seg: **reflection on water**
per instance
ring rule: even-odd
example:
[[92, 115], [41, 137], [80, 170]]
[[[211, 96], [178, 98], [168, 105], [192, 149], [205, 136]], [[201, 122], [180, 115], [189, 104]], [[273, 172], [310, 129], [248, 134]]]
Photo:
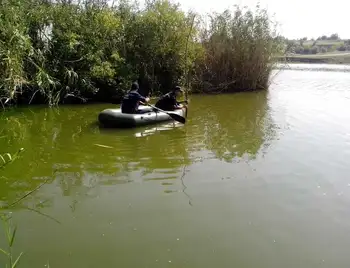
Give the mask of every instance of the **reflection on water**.
[[[24, 202], [32, 211], [18, 207], [13, 214], [19, 229], [15, 248], [25, 252], [23, 267], [43, 267], [49, 259], [50, 267], [97, 267], [101, 266], [116, 267], [165, 267], [170, 265], [185, 268], [202, 267], [256, 267], [347, 267], [350, 260], [348, 250], [350, 243], [350, 183], [349, 178], [350, 134], [350, 76], [341, 71], [328, 72], [329, 66], [304, 65], [290, 70], [279, 70], [268, 92], [263, 92], [213, 96], [192, 96], [187, 123], [183, 125], [168, 123], [133, 129], [100, 129], [96, 123], [97, 114], [109, 105], [74, 106], [49, 109], [42, 107], [22, 108], [7, 112], [0, 119], [0, 151], [13, 153], [22, 147], [26, 150], [18, 160], [0, 171], [0, 201], [4, 204], [15, 200], [47, 180], [46, 184]], [[299, 71], [311, 67], [316, 71]]]
[[216, 158], [230, 162], [235, 159], [245, 156], [249, 158], [254, 158], [263, 145], [267, 145], [269, 139], [273, 139], [275, 134], [272, 121], [267, 102], [267, 92], [260, 92], [256, 93], [252, 93], [238, 94], [233, 97], [227, 96], [215, 96], [207, 97], [202, 101], [192, 110], [195, 115], [192, 122], [197, 126], [198, 136], [203, 139], [203, 146], [208, 150], [214, 153]]
[[10, 151], [19, 146], [25, 147], [27, 154], [13, 164], [5, 171], [7, 178], [12, 178], [1, 186], [0, 195], [2, 200], [12, 199], [21, 195], [25, 191], [37, 186], [44, 178], [48, 178], [61, 188], [62, 196], [70, 196], [75, 191], [85, 191], [96, 186], [120, 184], [139, 181], [139, 177], [135, 178], [132, 174], [137, 174], [142, 177], [142, 181], [157, 180], [175, 180], [179, 178], [184, 166], [189, 165], [199, 157], [203, 152], [208, 155], [207, 150], [213, 153], [215, 158], [231, 161], [236, 157], [240, 157], [247, 154], [253, 157], [265, 141], [266, 129], [271, 128], [271, 118], [267, 119], [268, 112], [266, 92], [231, 96], [194, 96], [191, 107], [189, 120], [186, 125], [173, 122], [133, 129], [100, 129], [95, 123], [96, 115], [105, 106], [63, 107], [59, 109], [50, 109], [42, 107], [28, 109], [24, 108], [3, 115], [1, 122], [2, 135], [9, 137], [1, 141], [1, 149]]
[[138, 132], [135, 133], [135, 137], [139, 137], [138, 138], [156, 134], [161, 131], [172, 131], [176, 128], [180, 127], [184, 127], [184, 125], [178, 122], [174, 121], [174, 122], [160, 124], [156, 126], [150, 127], [146, 127], [143, 129], [139, 129]]

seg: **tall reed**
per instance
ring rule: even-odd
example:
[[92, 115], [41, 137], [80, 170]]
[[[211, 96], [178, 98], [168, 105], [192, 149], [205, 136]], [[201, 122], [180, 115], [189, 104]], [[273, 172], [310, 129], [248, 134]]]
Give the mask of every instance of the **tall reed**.
[[[14, 252], [14, 245], [16, 238], [17, 230], [17, 226], [12, 221], [12, 214], [10, 211], [10, 209], [21, 203], [25, 198], [31, 195], [36, 191], [42, 187], [47, 181], [41, 184], [33, 190], [32, 190], [21, 197], [14, 202], [6, 205], [7, 206], [0, 207], [0, 222], [2, 222], [5, 236], [6, 244], [6, 248], [0, 248], [0, 254], [3, 254], [6, 258], [6, 268], [16, 268], [19, 264], [23, 254], [23, 252], [16, 256]], [[6, 153], [0, 154], [0, 171], [6, 166], [16, 160], [25, 149], [21, 148], [15, 154], [11, 155], [10, 153]], [[45, 214], [39, 212], [33, 209], [27, 208], [32, 211], [36, 212], [44, 216], [46, 216], [54, 220], [59, 223], [58, 221]]]
[[205, 58], [196, 65], [197, 80], [195, 84], [195, 90], [214, 93], [223, 92], [233, 92], [251, 90], [267, 89], [269, 81], [269, 76], [275, 62], [272, 56], [281, 52], [282, 47], [277, 41], [276, 25], [271, 23], [271, 21], [266, 10], [257, 6], [255, 12], [248, 9], [236, 6], [233, 12], [227, 10], [222, 13], [215, 13], [210, 16], [210, 20], [209, 27], [202, 30], [201, 42], [205, 52]]

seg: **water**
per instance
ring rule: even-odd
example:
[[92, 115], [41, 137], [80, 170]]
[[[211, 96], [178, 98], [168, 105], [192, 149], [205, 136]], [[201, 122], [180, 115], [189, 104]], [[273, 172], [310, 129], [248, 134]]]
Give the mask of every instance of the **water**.
[[[21, 147], [26, 148], [22, 156], [0, 173], [0, 202], [5, 203], [14, 201], [46, 180], [46, 184], [33, 195], [24, 200], [24, 204], [47, 216], [19, 207], [12, 213], [18, 229], [15, 245], [16, 253], [25, 252], [20, 267], [44, 267], [49, 261], [50, 267], [264, 267], [348, 267], [350, 239], [350, 167], [348, 162], [350, 155], [350, 76], [339, 66], [292, 65], [290, 69], [278, 73], [268, 92], [213, 96], [192, 96], [188, 121], [185, 126], [171, 124], [152, 126], [131, 130], [102, 130], [94, 124], [99, 111], [111, 105], [76, 106], [53, 109], [42, 107], [23, 108], [4, 114], [0, 122], [0, 152], [14, 153]], [[0, 246], [5, 244], [1, 235]]]

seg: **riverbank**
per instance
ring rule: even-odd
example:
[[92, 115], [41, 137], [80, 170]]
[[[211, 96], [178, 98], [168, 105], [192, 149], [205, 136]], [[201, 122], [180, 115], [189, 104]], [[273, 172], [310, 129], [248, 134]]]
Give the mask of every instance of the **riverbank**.
[[310, 55], [298, 55], [296, 54], [277, 57], [278, 61], [282, 62], [301, 63], [313, 63], [318, 64], [316, 63], [337, 64], [350, 64], [350, 53], [348, 52], [341, 53], [337, 52], [333, 52], [335, 53], [329, 53]]

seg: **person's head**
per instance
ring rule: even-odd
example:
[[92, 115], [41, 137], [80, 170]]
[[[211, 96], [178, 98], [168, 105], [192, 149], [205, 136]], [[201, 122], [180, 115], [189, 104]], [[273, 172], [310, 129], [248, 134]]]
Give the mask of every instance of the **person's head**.
[[180, 96], [183, 92], [183, 91], [180, 86], [176, 86], [173, 90], [173, 91], [177, 97]]
[[131, 90], [134, 91], [138, 91], [139, 90], [139, 86], [137, 82], [133, 82], [131, 86]]

